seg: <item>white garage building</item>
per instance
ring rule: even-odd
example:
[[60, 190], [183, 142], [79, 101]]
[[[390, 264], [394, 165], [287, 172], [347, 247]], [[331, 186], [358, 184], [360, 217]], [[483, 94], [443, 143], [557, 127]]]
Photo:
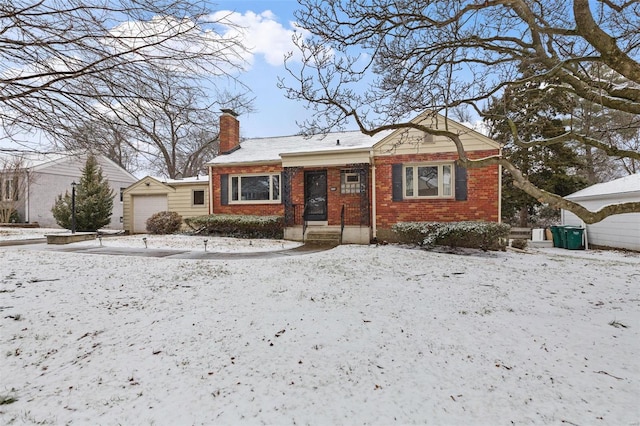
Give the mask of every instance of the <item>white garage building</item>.
[[[600, 222], [586, 226], [586, 233], [589, 245], [602, 246], [640, 251], [640, 213], [627, 213], [608, 217]], [[640, 202], [640, 174], [635, 174], [608, 182], [594, 185], [569, 195], [564, 198], [577, 203], [592, 211], [596, 211], [607, 205], [629, 202]], [[562, 223], [565, 225], [584, 226], [583, 222], [574, 214], [568, 211], [562, 210]]]

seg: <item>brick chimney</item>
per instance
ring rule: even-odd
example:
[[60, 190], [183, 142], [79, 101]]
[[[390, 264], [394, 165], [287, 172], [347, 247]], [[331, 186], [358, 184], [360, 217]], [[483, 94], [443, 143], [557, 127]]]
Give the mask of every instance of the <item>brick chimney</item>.
[[235, 118], [239, 115], [230, 109], [222, 109], [222, 114], [220, 118], [219, 145], [219, 154], [223, 155], [228, 154], [240, 148], [239, 121]]

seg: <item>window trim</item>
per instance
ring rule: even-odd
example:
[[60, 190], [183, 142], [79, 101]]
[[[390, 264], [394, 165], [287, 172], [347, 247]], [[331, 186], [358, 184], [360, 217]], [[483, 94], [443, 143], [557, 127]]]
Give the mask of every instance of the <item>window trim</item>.
[[[341, 177], [340, 188], [341, 194], [359, 194], [361, 191], [361, 182], [360, 173], [346, 170], [341, 170]], [[358, 179], [354, 182], [348, 182], [348, 177], [351, 177], [354, 176]]]
[[[282, 204], [282, 182], [281, 173], [277, 172], [268, 172], [264, 173], [228, 174], [228, 204]], [[242, 190], [242, 177], [260, 177], [263, 176], [269, 176], [269, 200], [240, 200], [242, 199], [234, 200], [233, 197], [233, 182], [234, 178], [238, 178], [238, 196], [240, 197]], [[277, 177], [278, 181], [278, 199], [273, 199], [273, 191], [274, 187], [273, 182], [273, 177]]]
[[[191, 202], [192, 207], [201, 207], [206, 205], [206, 203], [205, 190], [201, 189], [192, 189], [192, 195], [191, 199], [192, 203]], [[195, 193], [198, 192], [202, 192], [202, 203], [195, 204]]]
[[19, 201], [20, 196], [19, 191], [19, 187], [20, 183], [18, 177], [9, 175], [8, 177], [4, 177], [0, 178], [0, 202], [14, 202]]
[[[455, 166], [453, 162], [427, 162], [423, 163], [410, 163], [402, 164], [402, 193], [403, 199], [411, 200], [420, 199], [455, 199]], [[416, 194], [419, 193], [417, 171], [419, 167], [437, 167], [438, 171], [438, 195], [421, 196]], [[410, 196], [406, 196], [407, 190], [407, 185], [406, 178], [407, 168], [413, 168], [413, 191], [414, 195]], [[443, 167], [449, 166], [450, 174], [449, 184], [450, 190], [450, 194], [444, 195]]]

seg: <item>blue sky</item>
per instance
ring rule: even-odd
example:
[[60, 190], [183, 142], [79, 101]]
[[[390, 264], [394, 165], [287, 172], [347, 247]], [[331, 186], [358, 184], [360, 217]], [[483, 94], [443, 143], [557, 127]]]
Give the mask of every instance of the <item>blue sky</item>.
[[212, 10], [236, 12], [231, 19], [246, 29], [246, 45], [252, 48], [252, 55], [249, 59], [250, 65], [248, 71], [241, 76], [241, 80], [250, 87], [255, 97], [255, 112], [239, 116], [242, 137], [256, 137], [290, 135], [301, 131], [295, 121], [301, 122], [306, 118], [307, 112], [303, 103], [286, 99], [283, 90], [277, 88], [278, 77], [286, 77], [286, 72], [283, 66], [284, 55], [293, 49], [291, 37], [296, 27], [292, 24], [295, 20], [293, 13], [299, 6], [296, 0], [259, 1], [255, 0], [221, 0], [211, 6]]
[[[287, 76], [283, 64], [285, 54], [293, 50], [292, 36], [295, 30], [293, 13], [299, 6], [296, 0], [273, 0], [269, 1], [251, 0], [219, 0], [211, 2], [210, 10], [220, 14], [245, 29], [245, 45], [252, 48], [251, 53], [245, 57], [248, 64], [247, 71], [239, 77], [253, 92], [255, 112], [239, 116], [242, 137], [259, 137], [292, 135], [301, 132], [296, 122], [302, 122], [308, 115], [302, 102], [286, 99], [283, 90], [277, 88], [278, 77]], [[32, 145], [40, 147], [47, 144], [47, 139], [38, 131], [18, 135], [20, 149]], [[0, 129], [0, 148], [16, 148], [15, 142], [3, 137]]]

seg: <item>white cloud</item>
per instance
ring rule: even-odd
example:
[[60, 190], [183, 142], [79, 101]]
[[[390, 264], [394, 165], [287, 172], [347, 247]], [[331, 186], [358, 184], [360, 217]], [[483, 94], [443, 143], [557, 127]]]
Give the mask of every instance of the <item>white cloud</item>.
[[253, 63], [253, 55], [263, 55], [267, 63], [273, 66], [281, 66], [287, 54], [296, 50], [291, 37], [296, 33], [306, 36], [308, 32], [298, 27], [295, 22], [289, 22], [289, 28], [284, 27], [270, 10], [259, 13], [248, 11], [244, 14], [230, 11], [219, 11], [212, 15], [212, 19], [220, 23], [229, 22], [236, 27], [226, 26], [227, 31], [223, 36], [228, 37], [240, 37], [248, 51], [246, 59], [249, 63]]

